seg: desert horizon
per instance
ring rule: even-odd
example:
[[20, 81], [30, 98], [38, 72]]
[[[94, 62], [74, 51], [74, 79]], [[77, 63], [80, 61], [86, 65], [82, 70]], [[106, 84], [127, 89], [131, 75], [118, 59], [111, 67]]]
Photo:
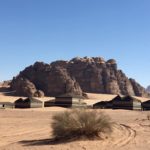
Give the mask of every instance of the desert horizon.
[[[81, 58], [74, 58], [69, 62], [59, 61], [53, 62], [49, 65], [42, 62], [37, 62], [33, 65], [25, 68], [20, 74], [11, 80], [1, 83], [0, 88], [0, 134], [1, 132], [0, 139], [1, 141], [0, 146], [0, 150], [13, 150], [17, 149], [22, 150], [46, 150], [50, 149], [59, 150], [73, 150], [77, 149], [82, 150], [89, 150], [91, 149], [96, 150], [100, 149], [105, 150], [109, 150], [113, 148], [115, 150], [149, 150], [150, 144], [149, 140], [150, 132], [150, 104], [149, 106], [150, 98], [150, 94], [140, 85], [134, 79], [130, 79], [121, 71], [117, 69], [117, 65], [115, 60], [109, 60], [106, 62], [99, 57], [89, 58]], [[78, 108], [78, 114], [82, 113], [83, 109], [90, 113], [104, 114], [109, 117], [109, 123], [111, 127], [111, 132], [104, 133], [95, 138], [81, 138], [72, 136], [68, 139], [63, 138], [59, 141], [55, 140], [54, 134], [54, 118], [59, 114], [63, 116], [66, 112], [71, 113]], [[60, 129], [62, 124], [64, 123], [60, 122]], [[87, 131], [92, 129], [92, 125]], [[98, 69], [100, 73], [96, 73]], [[103, 127], [107, 127], [106, 123]], [[70, 69], [67, 68], [71, 65]], [[89, 120], [91, 124], [93, 122]], [[66, 126], [69, 125], [70, 121]]]
[[0, 0], [0, 150], [113, 150], [150, 150], [150, 68], [150, 10], [150, 0], [91, 0]]

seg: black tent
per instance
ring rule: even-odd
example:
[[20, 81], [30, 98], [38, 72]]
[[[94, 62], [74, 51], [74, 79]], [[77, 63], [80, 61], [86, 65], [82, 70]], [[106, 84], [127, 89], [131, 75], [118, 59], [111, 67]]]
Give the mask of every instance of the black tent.
[[110, 101], [100, 101], [102, 102], [95, 103], [93, 106], [94, 109], [99, 109], [97, 108], [102, 109], [108, 109], [112, 108], [112, 102]]
[[141, 101], [138, 99], [134, 97], [130, 96], [126, 96], [122, 97], [118, 95], [118, 96], [113, 99], [112, 101], [113, 109], [121, 109], [136, 110], [141, 110]]
[[56, 106], [69, 107], [73, 107], [71, 106], [81, 103], [79, 102], [83, 100], [83, 97], [79, 95], [77, 95], [70, 93], [66, 93], [68, 94], [65, 94], [55, 97], [55, 104]]
[[15, 108], [41, 108], [42, 106], [42, 101], [39, 100], [35, 98], [30, 97], [30, 98], [23, 99], [21, 98], [15, 101]]
[[142, 109], [145, 110], [150, 110], [150, 100], [146, 100], [148, 101], [142, 102]]

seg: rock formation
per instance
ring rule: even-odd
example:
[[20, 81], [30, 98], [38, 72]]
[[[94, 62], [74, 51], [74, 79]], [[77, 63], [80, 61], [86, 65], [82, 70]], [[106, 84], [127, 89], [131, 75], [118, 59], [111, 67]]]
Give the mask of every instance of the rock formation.
[[138, 83], [133, 79], [130, 79], [130, 81], [133, 87], [135, 95], [138, 96], [149, 97], [150, 95], [146, 90], [145, 88], [144, 88]]
[[32, 66], [27, 67], [24, 71], [20, 72], [20, 73], [17, 77], [13, 79], [11, 86], [12, 89], [16, 90], [16, 94], [18, 95], [29, 96], [37, 96], [41, 95], [43, 96], [44, 94], [48, 96], [57, 96], [66, 93], [71, 93], [79, 95], [82, 95], [82, 91], [79, 85], [76, 81], [75, 78], [70, 75], [68, 71], [64, 67], [59, 64], [57, 66], [57, 63], [53, 65], [44, 64], [43, 62], [37, 62]]
[[150, 93], [150, 87], [149, 85], [146, 89], [147, 92]]
[[76, 57], [69, 61], [64, 61], [62, 60], [54, 62], [50, 64], [46, 64], [42, 62], [37, 62], [33, 65], [28, 67], [24, 70], [16, 77], [12, 80], [11, 87], [12, 89], [17, 91], [17, 95], [29, 96], [37, 96], [45, 94], [47, 96], [57, 96], [66, 93], [71, 93], [79, 95], [83, 95], [83, 92], [99, 93], [116, 94], [144, 96], [149, 96], [143, 87], [139, 85], [136, 81], [132, 79], [128, 79], [122, 71], [117, 69], [117, 64], [115, 60], [111, 59], [107, 61], [100, 57], [83, 57], [85, 58]]

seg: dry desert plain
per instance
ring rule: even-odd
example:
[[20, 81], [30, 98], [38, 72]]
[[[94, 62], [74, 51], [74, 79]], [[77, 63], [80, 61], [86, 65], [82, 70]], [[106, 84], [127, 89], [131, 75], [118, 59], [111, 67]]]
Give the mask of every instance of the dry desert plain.
[[[113, 128], [113, 132], [104, 139], [94, 140], [83, 140], [66, 142], [62, 142], [56, 143], [52, 142], [52, 130], [51, 126], [52, 120], [52, 116], [57, 113], [61, 113], [61, 112], [66, 110], [65, 108], [55, 107], [49, 107], [51, 108], [25, 109], [0, 109], [0, 150], [92, 150], [136, 150], [150, 150], [150, 120], [147, 119], [147, 116], [150, 112], [148, 111], [139, 111], [117, 110], [102, 110], [107, 114], [108, 114], [113, 122], [115, 122]], [[113, 95], [89, 94], [90, 100], [86, 100], [86, 102], [91, 104], [96, 102], [102, 99], [108, 100], [114, 97]], [[12, 102], [18, 98], [16, 97], [0, 95], [0, 101], [10, 101]], [[142, 98], [141, 100], [143, 101], [147, 100]]]

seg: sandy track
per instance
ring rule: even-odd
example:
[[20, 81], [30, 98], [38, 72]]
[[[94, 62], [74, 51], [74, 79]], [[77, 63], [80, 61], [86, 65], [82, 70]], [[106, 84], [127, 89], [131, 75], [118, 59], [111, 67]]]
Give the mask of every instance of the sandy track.
[[115, 110], [117, 111], [111, 110], [105, 110], [104, 112], [108, 114], [112, 118], [112, 122], [116, 122], [113, 126], [113, 133], [104, 140], [84, 141], [78, 141], [63, 143], [56, 144], [52, 144], [50, 139], [52, 138], [51, 133], [51, 129], [50, 125], [52, 122], [52, 115], [58, 112], [64, 111], [64, 109], [56, 108], [44, 111], [39, 109], [38, 111], [32, 110], [0, 110], [0, 150], [77, 150], [107, 150], [150, 150], [150, 139], [149, 141], [150, 134], [150, 121], [146, 120], [147, 112], [137, 112], [131, 111]]
[[113, 131], [114, 130], [113, 136], [114, 135], [118, 134], [116, 135], [118, 135], [117, 139], [116, 137], [114, 137], [115, 141], [113, 142], [113, 146], [116, 147], [122, 147], [126, 145], [132, 141], [136, 136], [136, 131], [129, 126], [128, 126], [124, 124], [115, 124], [114, 127]]

